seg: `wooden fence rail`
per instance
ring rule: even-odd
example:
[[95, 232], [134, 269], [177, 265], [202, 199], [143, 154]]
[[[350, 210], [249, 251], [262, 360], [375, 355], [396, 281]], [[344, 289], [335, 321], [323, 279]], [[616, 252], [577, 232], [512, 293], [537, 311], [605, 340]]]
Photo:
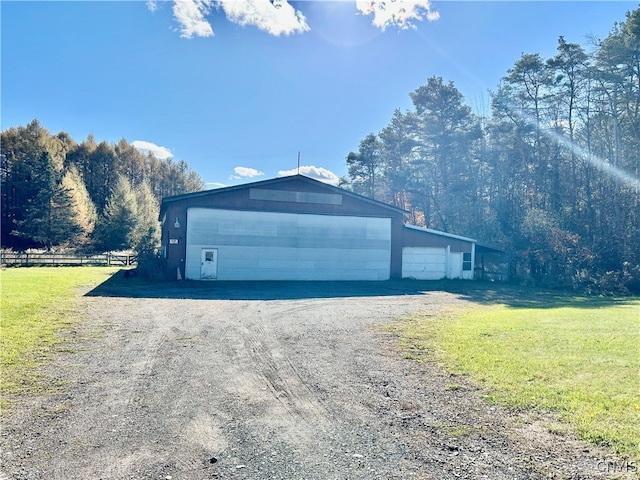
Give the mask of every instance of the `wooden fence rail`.
[[69, 266], [82, 265], [105, 266], [131, 266], [137, 264], [137, 255], [117, 254], [110, 253], [93, 255], [81, 254], [27, 252], [10, 252], [0, 251], [0, 265], [5, 266]]

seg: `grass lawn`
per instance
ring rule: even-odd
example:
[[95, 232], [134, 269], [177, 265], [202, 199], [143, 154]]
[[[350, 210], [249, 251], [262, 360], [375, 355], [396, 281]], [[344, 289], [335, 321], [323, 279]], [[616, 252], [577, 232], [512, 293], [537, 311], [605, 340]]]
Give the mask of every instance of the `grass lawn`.
[[79, 319], [76, 309], [78, 287], [98, 285], [109, 278], [118, 269], [102, 267], [32, 267], [4, 269], [0, 271], [0, 394], [0, 406], [7, 406], [7, 396], [22, 393], [34, 393], [47, 388], [37, 370], [64, 340], [60, 333], [74, 325]]
[[489, 400], [513, 408], [521, 408], [555, 412], [583, 438], [594, 443], [611, 447], [616, 453], [640, 459], [640, 299], [594, 299], [556, 296], [549, 303], [543, 302], [533, 306], [504, 303], [479, 303], [472, 308], [454, 310], [439, 316], [416, 315], [400, 323], [396, 328], [409, 358], [437, 358], [453, 373], [468, 375], [477, 384], [485, 388]]

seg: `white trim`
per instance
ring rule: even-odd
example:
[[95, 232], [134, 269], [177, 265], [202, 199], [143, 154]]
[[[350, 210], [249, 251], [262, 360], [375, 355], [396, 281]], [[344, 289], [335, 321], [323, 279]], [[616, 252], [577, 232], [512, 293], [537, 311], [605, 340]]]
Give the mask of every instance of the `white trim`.
[[475, 253], [476, 245], [475, 242], [472, 246], [471, 259], [471, 280], [475, 280]]
[[469, 238], [439, 231], [413, 225], [408, 224], [404, 224], [404, 227], [415, 230], [423, 232], [437, 235], [450, 238], [456, 239], [473, 243], [478, 242], [474, 239]]

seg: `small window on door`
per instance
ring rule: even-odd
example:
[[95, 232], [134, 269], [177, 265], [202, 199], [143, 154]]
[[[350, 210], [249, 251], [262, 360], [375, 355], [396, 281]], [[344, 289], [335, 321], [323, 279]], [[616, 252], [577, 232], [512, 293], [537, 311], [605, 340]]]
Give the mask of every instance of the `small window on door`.
[[472, 257], [471, 253], [463, 253], [463, 258], [462, 267], [463, 271], [471, 271], [472, 269], [471, 257]]
[[201, 250], [201, 260], [200, 275], [200, 279], [207, 280], [213, 280], [217, 279], [218, 259], [218, 250], [211, 248]]

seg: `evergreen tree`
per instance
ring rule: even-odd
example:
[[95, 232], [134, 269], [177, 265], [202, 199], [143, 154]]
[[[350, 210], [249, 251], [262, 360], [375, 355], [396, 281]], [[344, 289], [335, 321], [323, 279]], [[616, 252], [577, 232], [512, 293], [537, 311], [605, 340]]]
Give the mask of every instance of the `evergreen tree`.
[[74, 213], [74, 202], [69, 192], [62, 184], [60, 176], [56, 171], [48, 153], [43, 151], [36, 166], [32, 180], [37, 192], [34, 197], [28, 199], [23, 219], [16, 222], [16, 227], [12, 234], [29, 240], [50, 250], [55, 246], [73, 243], [82, 230]]
[[95, 227], [97, 216], [96, 209], [80, 176], [75, 165], [71, 165], [62, 179], [62, 186], [68, 193], [72, 199], [73, 203], [73, 216], [81, 231], [75, 240], [76, 247], [83, 248], [89, 247], [91, 235]]
[[146, 168], [146, 157], [141, 153], [132, 145], [128, 143], [125, 139], [121, 139], [114, 147], [114, 151], [118, 167], [118, 173], [126, 177], [134, 189], [145, 181], [147, 177]]
[[418, 159], [414, 162], [417, 182], [412, 187], [415, 198], [420, 199], [425, 225], [459, 233], [468, 225], [464, 215], [471, 207], [476, 195], [476, 184], [478, 164], [473, 156], [473, 143], [482, 136], [479, 123], [463, 100], [462, 94], [457, 90], [452, 82], [444, 83], [442, 78], [430, 77], [426, 83], [410, 94], [416, 109], [417, 120], [414, 137], [418, 143]]
[[152, 252], [159, 247], [160, 241], [160, 231], [158, 218], [159, 214], [159, 205], [152, 193], [149, 184], [145, 182], [139, 185], [135, 190], [135, 194], [137, 206], [137, 219], [134, 237], [134, 249], [139, 252]]
[[41, 158], [45, 151], [46, 138], [50, 135], [40, 124], [36, 119], [24, 127], [11, 128], [3, 132], [1, 137], [2, 155], [1, 186], [2, 204], [0, 209], [2, 218], [2, 246], [19, 249], [37, 246], [37, 243], [26, 237], [13, 234], [17, 225], [25, 220], [25, 207], [34, 202], [38, 191], [38, 186], [33, 182], [33, 178], [36, 173], [35, 165]]
[[372, 198], [376, 198], [377, 189], [377, 181], [382, 169], [382, 145], [376, 135], [372, 133], [364, 138], [360, 143], [358, 152], [350, 152], [347, 156], [346, 160], [348, 167], [348, 174], [353, 187], [356, 192], [366, 195]]
[[384, 182], [388, 188], [386, 201], [400, 208], [410, 208], [409, 191], [419, 143], [415, 137], [416, 116], [411, 112], [403, 114], [396, 108], [389, 124], [380, 132], [379, 136], [382, 146], [382, 158]]
[[25, 127], [11, 128], [2, 133], [2, 168], [1, 172], [2, 206], [2, 246], [20, 249], [45, 246], [49, 249], [55, 246], [74, 242], [78, 227], [72, 214], [73, 202], [61, 181], [66, 152], [73, 143], [67, 133], [61, 133], [54, 137], [35, 119]]
[[[65, 131], [52, 136], [36, 119], [24, 127], [13, 127], [1, 133], [2, 152], [0, 156], [1, 240], [2, 247], [19, 249], [65, 245], [88, 249], [94, 240], [99, 249], [134, 248], [144, 237], [149, 245], [155, 245], [157, 238], [157, 206], [162, 197], [205, 189], [204, 181], [184, 161], [174, 162], [170, 159], [159, 160], [152, 155], [144, 156], [122, 138], [114, 147], [105, 142], [97, 143], [92, 135], [78, 145]], [[140, 202], [143, 221], [135, 215], [136, 229], [127, 230], [129, 221], [125, 212], [135, 213]], [[136, 192], [133, 206], [120, 181], [121, 176]], [[124, 233], [118, 232], [113, 219], [119, 217], [125, 227]], [[98, 223], [96, 211], [101, 212]], [[67, 211], [69, 220], [63, 219]]]
[[134, 191], [126, 178], [120, 175], [111, 194], [107, 199], [103, 212], [99, 217], [94, 231], [93, 240], [95, 248], [101, 251], [128, 250], [135, 246], [137, 221], [137, 203]]

